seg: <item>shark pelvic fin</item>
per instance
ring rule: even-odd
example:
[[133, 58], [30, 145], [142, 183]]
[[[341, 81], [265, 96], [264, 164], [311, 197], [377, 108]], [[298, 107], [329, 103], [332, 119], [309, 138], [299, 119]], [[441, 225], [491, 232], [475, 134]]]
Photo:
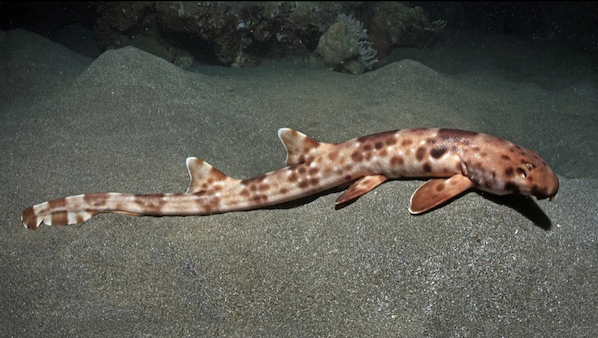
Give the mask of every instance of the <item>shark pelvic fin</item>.
[[474, 187], [474, 183], [467, 177], [462, 175], [455, 175], [446, 179], [431, 179], [418, 188], [412, 195], [409, 210], [410, 214], [420, 214], [431, 210], [449, 201], [469, 189]]
[[278, 135], [280, 139], [287, 151], [286, 166], [307, 162], [312, 160], [316, 157], [328, 152], [335, 145], [319, 142], [300, 132], [289, 128], [282, 128], [278, 130]]
[[355, 182], [342, 194], [338, 197], [335, 203], [340, 204], [353, 200], [365, 194], [373, 189], [387, 180], [387, 177], [383, 175], [372, 175], [363, 177]]

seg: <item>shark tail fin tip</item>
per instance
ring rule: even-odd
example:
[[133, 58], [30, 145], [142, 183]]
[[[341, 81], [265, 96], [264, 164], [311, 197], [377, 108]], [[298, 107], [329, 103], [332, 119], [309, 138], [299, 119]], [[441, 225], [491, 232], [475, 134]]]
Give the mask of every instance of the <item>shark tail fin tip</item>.
[[[23, 210], [21, 218], [23, 225], [30, 230], [35, 230], [43, 223], [49, 226], [70, 225], [84, 222], [100, 212], [96, 211], [90, 210], [58, 210], [54, 211], [50, 210], [49, 202], [45, 202], [38, 205], [32, 206], [24, 210]], [[67, 198], [58, 200], [65, 202]]]

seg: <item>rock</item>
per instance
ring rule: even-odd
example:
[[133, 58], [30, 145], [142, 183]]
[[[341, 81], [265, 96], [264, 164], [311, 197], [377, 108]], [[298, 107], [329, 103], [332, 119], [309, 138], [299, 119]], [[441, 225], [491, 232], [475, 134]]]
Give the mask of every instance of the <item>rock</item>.
[[[119, 48], [134, 44], [141, 45], [172, 62], [177, 60], [182, 55], [188, 54], [198, 63], [215, 64], [238, 67], [257, 65], [264, 59], [293, 59], [298, 63], [310, 58], [314, 51], [321, 55], [327, 64], [337, 66], [354, 58], [363, 63], [366, 70], [371, 69], [377, 59], [373, 41], [383, 50], [380, 55], [385, 57], [393, 46], [426, 46], [434, 42], [439, 25], [428, 22], [424, 11], [420, 8], [413, 8], [394, 2], [310, 2], [284, 2], [256, 1], [250, 2], [198, 1], [170, 2], [166, 1], [142, 1], [138, 2], [90, 2], [99, 15], [94, 30], [102, 49]], [[364, 26], [373, 28], [376, 34], [368, 41]], [[377, 22], [370, 23], [372, 16], [377, 18]], [[157, 43], [150, 43], [147, 39], [154, 39]], [[360, 17], [360, 22], [353, 15]]]

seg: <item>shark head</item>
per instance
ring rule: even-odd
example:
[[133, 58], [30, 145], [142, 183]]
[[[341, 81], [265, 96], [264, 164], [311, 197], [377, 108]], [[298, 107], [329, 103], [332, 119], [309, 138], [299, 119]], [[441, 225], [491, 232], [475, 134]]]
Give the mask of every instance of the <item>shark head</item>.
[[[559, 180], [550, 166], [534, 151], [503, 140], [499, 142], [508, 142], [508, 146], [492, 147], [480, 161], [468, 162], [463, 169], [464, 175], [468, 176], [478, 189], [501, 195], [511, 193], [535, 197], [539, 200], [548, 198], [552, 200], [559, 188]], [[479, 169], [483, 168], [492, 168], [491, 171]]]
[[505, 177], [505, 189], [512, 192], [535, 197], [540, 200], [548, 198], [552, 200], [558, 191], [559, 187], [559, 179], [549, 165], [535, 152], [531, 150], [515, 146], [517, 155], [510, 163], [510, 165], [505, 167], [503, 173]]

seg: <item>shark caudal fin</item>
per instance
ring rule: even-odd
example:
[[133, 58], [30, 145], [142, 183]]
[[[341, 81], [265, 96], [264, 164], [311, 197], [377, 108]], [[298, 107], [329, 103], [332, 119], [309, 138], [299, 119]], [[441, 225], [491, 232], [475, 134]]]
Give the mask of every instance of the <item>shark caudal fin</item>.
[[44, 202], [27, 208], [22, 212], [21, 219], [24, 226], [29, 229], [33, 230], [37, 229], [42, 222], [49, 226], [70, 225], [84, 222], [98, 213], [97, 211], [76, 209], [70, 210], [65, 209], [67, 205], [73, 205], [77, 206], [83, 198], [83, 195], [78, 195]]
[[208, 192], [221, 190], [225, 184], [238, 183], [240, 180], [235, 179], [223, 173], [206, 162], [196, 157], [187, 157], [186, 163], [190, 178], [190, 185], [187, 191], [188, 194], [193, 194], [203, 192]]
[[469, 189], [474, 187], [474, 183], [467, 177], [462, 175], [455, 175], [445, 179], [431, 179], [418, 188], [412, 195], [409, 210], [410, 214], [420, 214], [431, 210], [449, 201]]
[[300, 132], [289, 128], [282, 128], [278, 130], [278, 135], [280, 139], [287, 151], [286, 165], [288, 166], [311, 161], [316, 157], [330, 151], [333, 146], [335, 145], [326, 143], [319, 142]]

